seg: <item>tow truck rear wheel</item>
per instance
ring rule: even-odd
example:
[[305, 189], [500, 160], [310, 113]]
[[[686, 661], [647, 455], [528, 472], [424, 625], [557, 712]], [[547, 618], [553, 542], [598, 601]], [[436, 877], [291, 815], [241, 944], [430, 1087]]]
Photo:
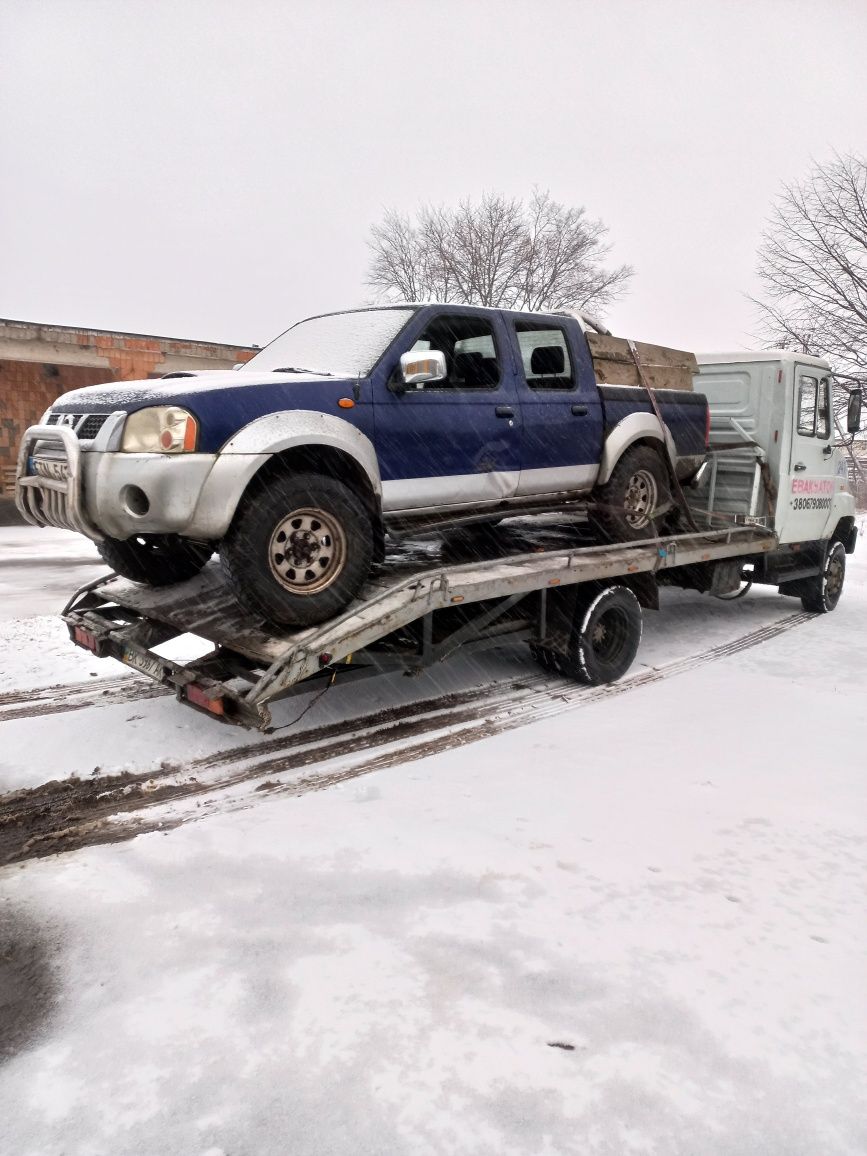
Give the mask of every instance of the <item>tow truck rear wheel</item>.
[[615, 466], [608, 481], [594, 491], [588, 515], [592, 526], [601, 541], [625, 542], [651, 538], [662, 532], [662, 519], [671, 512], [672, 504], [666, 467], [659, 453], [647, 445], [637, 445], [626, 451]]
[[246, 493], [220, 546], [221, 566], [238, 600], [251, 611], [281, 626], [309, 626], [325, 621], [343, 609], [357, 593], [368, 574], [373, 556], [374, 539], [370, 516], [363, 503], [349, 487], [336, 478], [311, 473], [274, 476]]
[[567, 654], [536, 645], [533, 652], [544, 669], [557, 671], [563, 676], [588, 685], [600, 685], [616, 681], [626, 673], [635, 659], [642, 635], [642, 610], [635, 594], [628, 586], [612, 585], [601, 588], [592, 583], [591, 589], [579, 592]]
[[193, 542], [174, 535], [139, 535], [126, 540], [106, 538], [96, 543], [98, 552], [106, 563], [118, 574], [133, 581], [156, 587], [169, 585], [184, 581], [194, 576], [202, 569], [213, 553], [213, 546], [208, 543]]
[[836, 540], [830, 544], [825, 555], [822, 573], [804, 583], [805, 591], [801, 597], [802, 606], [805, 611], [816, 613], [829, 613], [835, 609], [841, 597], [845, 576], [846, 557], [844, 544]]

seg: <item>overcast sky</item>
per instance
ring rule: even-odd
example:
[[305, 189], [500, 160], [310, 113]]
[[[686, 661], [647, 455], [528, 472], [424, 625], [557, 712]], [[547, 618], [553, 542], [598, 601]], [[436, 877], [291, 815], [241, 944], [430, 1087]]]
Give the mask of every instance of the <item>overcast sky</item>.
[[616, 260], [637, 269], [629, 293], [606, 316], [619, 334], [699, 350], [749, 347], [756, 246], [774, 193], [834, 151], [867, 153], [867, 0], [423, 0], [394, 3], [383, 0], [173, 0], [0, 0], [0, 317], [262, 345], [300, 316], [368, 301], [366, 237], [386, 206], [412, 211], [422, 201], [449, 202], [487, 190], [525, 197], [535, 184], [608, 224]]

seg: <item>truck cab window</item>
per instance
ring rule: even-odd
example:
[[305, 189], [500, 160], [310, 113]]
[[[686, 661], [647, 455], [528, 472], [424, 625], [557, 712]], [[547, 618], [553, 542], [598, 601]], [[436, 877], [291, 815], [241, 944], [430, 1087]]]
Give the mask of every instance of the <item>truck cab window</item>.
[[830, 384], [828, 378], [822, 378], [819, 383], [816, 417], [816, 437], [827, 440], [830, 435], [831, 420], [830, 415]]
[[573, 370], [564, 331], [558, 327], [543, 323], [516, 322], [515, 327], [525, 378], [529, 387], [534, 390], [557, 389], [571, 389], [574, 385]]
[[798, 434], [804, 436], [816, 436], [816, 414], [818, 391], [818, 379], [803, 374], [800, 378], [798, 398]]
[[501, 377], [500, 365], [491, 324], [484, 318], [459, 315], [441, 315], [434, 318], [412, 346], [413, 350], [437, 350], [445, 354], [448, 373], [446, 380], [428, 385], [427, 389], [496, 389]]

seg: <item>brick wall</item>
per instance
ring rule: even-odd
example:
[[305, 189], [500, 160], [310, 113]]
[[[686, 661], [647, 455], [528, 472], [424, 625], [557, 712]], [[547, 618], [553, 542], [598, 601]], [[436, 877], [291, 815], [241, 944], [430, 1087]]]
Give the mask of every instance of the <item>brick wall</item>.
[[97, 383], [96, 370], [81, 366], [56, 366], [20, 361], [0, 361], [0, 469], [15, 467], [19, 440], [24, 429], [37, 422], [45, 411], [60, 394], [79, 387]]
[[57, 326], [48, 326], [0, 319], [0, 496], [11, 496], [10, 488], [20, 439], [27, 426], [34, 424], [60, 394], [83, 386], [122, 380], [139, 380], [178, 370], [226, 369], [253, 356], [256, 348]]

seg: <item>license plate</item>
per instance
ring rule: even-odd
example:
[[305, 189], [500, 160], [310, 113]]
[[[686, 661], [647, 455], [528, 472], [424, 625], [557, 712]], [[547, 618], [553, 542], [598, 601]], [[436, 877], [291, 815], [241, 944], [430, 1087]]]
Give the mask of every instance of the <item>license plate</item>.
[[58, 481], [68, 481], [68, 462], [51, 459], [32, 458], [32, 473], [44, 477]]
[[123, 662], [157, 680], [162, 682], [163, 672], [163, 666], [160, 660], [147, 654], [143, 654], [128, 647], [123, 648]]

